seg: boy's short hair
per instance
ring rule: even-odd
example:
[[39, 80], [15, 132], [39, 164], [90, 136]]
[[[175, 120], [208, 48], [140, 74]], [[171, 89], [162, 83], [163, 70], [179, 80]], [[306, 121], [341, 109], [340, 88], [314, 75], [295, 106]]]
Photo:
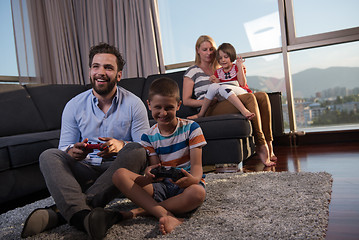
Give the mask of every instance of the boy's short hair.
[[159, 95], [169, 97], [174, 97], [178, 103], [180, 100], [180, 91], [177, 82], [170, 78], [166, 77], [162, 77], [153, 81], [150, 86], [149, 91], [148, 99], [151, 101], [154, 95]]
[[[218, 47], [217, 52], [220, 50], [227, 54], [230, 58], [231, 62], [234, 62], [235, 61], [237, 57], [236, 56], [236, 51], [234, 47], [229, 43], [224, 43], [222, 44]], [[217, 54], [217, 61], [219, 58], [219, 54]]]
[[93, 59], [96, 54], [105, 53], [112, 54], [115, 56], [116, 56], [118, 71], [122, 71], [125, 64], [125, 61], [122, 56], [119, 50], [115, 47], [106, 43], [100, 43], [97, 45], [93, 46], [90, 48], [89, 57], [89, 67], [91, 68], [92, 63]]

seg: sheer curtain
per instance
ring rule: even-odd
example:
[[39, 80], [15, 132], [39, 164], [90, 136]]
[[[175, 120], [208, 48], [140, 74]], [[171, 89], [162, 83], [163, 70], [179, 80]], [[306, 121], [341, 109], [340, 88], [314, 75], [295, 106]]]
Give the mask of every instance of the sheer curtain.
[[90, 47], [101, 42], [106, 42], [119, 48], [127, 62], [123, 72], [123, 77], [139, 77], [157, 73], [165, 73], [159, 30], [157, 0], [141, 1], [119, 0], [11, 0], [13, 17], [16, 47], [20, 77], [22, 83], [78, 84], [89, 84], [88, 69], [88, 52]]

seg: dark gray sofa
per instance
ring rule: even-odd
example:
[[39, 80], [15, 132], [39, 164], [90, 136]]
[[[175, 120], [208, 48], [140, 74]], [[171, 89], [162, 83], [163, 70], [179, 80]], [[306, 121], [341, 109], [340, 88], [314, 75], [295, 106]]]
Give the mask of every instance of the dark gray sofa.
[[[90, 88], [90, 86], [78, 85], [26, 85], [0, 84], [0, 111], [2, 115], [0, 122], [0, 204], [6, 204], [13, 200], [23, 199], [32, 194], [46, 190], [46, 186], [38, 164], [38, 157], [45, 149], [57, 147], [59, 139], [62, 112], [65, 105], [72, 97]], [[196, 120], [202, 128], [208, 144], [203, 148], [203, 165], [213, 165], [219, 163], [239, 163], [254, 154], [254, 144], [251, 125], [241, 114], [226, 115], [201, 118]], [[161, 76], [167, 76], [177, 81], [182, 91], [183, 71], [168, 74], [152, 75], [146, 78], [137, 78], [121, 79], [119, 85], [139, 96], [145, 103], [151, 82]], [[273, 131], [275, 136], [283, 135], [283, 126], [280, 93], [270, 93], [270, 97], [273, 111]], [[182, 105], [177, 115], [184, 118], [195, 113], [195, 109]], [[150, 122], [154, 123], [150, 113], [149, 113]]]

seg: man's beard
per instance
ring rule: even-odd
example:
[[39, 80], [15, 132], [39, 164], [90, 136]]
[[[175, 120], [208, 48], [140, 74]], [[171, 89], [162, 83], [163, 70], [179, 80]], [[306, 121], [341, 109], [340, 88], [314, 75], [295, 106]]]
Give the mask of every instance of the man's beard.
[[96, 80], [90, 78], [91, 83], [92, 87], [96, 93], [102, 96], [105, 96], [111, 92], [116, 85], [117, 84], [117, 80], [115, 78], [110, 80], [105, 86], [100, 87], [97, 85], [96, 84]]

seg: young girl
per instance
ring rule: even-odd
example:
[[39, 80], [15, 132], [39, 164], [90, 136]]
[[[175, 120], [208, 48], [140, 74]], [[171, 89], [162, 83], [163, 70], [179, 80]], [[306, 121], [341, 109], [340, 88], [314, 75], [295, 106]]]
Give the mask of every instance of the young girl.
[[[190, 119], [193, 119], [204, 116], [212, 102], [213, 101], [221, 101], [226, 99], [230, 102], [250, 121], [255, 115], [246, 108], [237, 96], [246, 93], [250, 93], [252, 92], [248, 87], [245, 76], [245, 69], [243, 64], [244, 60], [240, 57], [236, 57], [236, 52], [234, 48], [230, 43], [224, 43], [219, 46], [217, 53], [217, 61], [222, 67], [216, 70], [214, 74], [209, 78], [212, 83], [209, 87], [207, 92], [205, 96], [203, 104], [199, 113], [195, 115], [187, 117]], [[236, 64], [232, 63], [236, 60]]]

